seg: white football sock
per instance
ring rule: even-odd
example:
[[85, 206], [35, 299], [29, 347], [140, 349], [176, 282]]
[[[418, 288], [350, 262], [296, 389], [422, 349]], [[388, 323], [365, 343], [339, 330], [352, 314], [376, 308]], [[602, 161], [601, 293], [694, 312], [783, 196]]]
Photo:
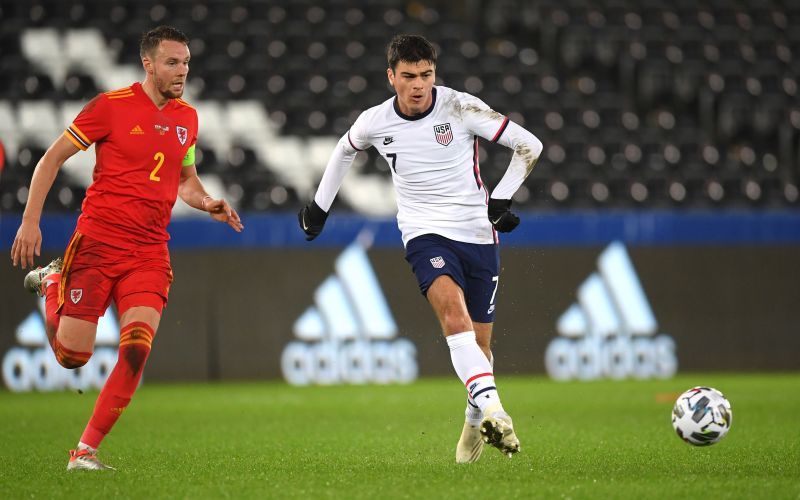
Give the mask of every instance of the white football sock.
[[[483, 413], [479, 407], [475, 403], [468, 394], [466, 409], [465, 407], [465, 417], [467, 422], [472, 426], [477, 427], [482, 422], [483, 418]], [[492, 353], [490, 351], [489, 358], [489, 362], [493, 370], [494, 364], [494, 358]]]
[[455, 371], [467, 388], [468, 395], [482, 411], [489, 406], [501, 406], [500, 399], [495, 386], [493, 373], [491, 364], [476, 342], [474, 331], [469, 331], [445, 337], [451, 352], [451, 358]]
[[471, 426], [476, 427], [482, 422], [483, 418], [483, 413], [479, 407], [472, 402], [468, 395], [467, 405], [465, 411], [465, 419]]

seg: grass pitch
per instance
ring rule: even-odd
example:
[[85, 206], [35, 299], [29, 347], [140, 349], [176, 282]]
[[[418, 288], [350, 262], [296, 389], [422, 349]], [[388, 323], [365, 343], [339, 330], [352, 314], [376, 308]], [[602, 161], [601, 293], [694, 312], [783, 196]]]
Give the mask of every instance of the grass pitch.
[[[478, 464], [455, 465], [454, 450], [463, 420], [463, 391], [455, 378], [428, 379], [406, 386], [321, 387], [295, 388], [278, 383], [191, 385], [145, 384], [102, 447], [100, 458], [119, 469], [116, 473], [66, 472], [67, 450], [74, 446], [91, 411], [97, 393], [13, 394], [0, 391], [0, 416], [3, 444], [0, 456], [0, 498], [102, 497], [151, 498], [622, 498], [800, 498], [800, 374], [752, 375], [683, 375], [668, 381], [557, 383], [541, 378], [499, 376], [500, 391], [522, 443], [522, 452], [511, 459], [488, 447]], [[680, 441], [671, 428], [670, 411], [675, 398], [684, 390], [699, 384], [720, 388], [731, 401], [734, 417], [731, 431], [723, 441], [711, 447], [695, 448]]]

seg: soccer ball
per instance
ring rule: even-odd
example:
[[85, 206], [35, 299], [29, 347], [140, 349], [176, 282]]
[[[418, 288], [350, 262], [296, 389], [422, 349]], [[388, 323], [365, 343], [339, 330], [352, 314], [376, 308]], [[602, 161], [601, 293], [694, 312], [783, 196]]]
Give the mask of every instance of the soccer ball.
[[679, 396], [672, 411], [672, 424], [678, 436], [688, 443], [698, 446], [708, 446], [721, 440], [728, 432], [732, 423], [732, 413], [730, 404], [721, 392], [713, 388], [705, 387], [694, 387]]

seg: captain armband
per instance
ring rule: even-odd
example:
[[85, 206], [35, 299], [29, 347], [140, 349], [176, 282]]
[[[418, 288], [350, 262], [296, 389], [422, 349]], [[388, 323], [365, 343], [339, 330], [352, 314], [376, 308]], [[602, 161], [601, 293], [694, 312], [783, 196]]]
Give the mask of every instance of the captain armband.
[[191, 166], [195, 164], [195, 146], [193, 143], [189, 148], [182, 162], [183, 167]]

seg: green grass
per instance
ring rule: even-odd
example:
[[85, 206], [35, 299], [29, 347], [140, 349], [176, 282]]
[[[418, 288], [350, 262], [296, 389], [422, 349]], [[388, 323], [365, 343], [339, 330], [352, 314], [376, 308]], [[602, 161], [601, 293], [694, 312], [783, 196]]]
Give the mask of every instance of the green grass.
[[[321, 387], [294, 388], [278, 383], [199, 385], [145, 385], [103, 445], [101, 458], [120, 470], [110, 473], [66, 473], [67, 450], [75, 445], [92, 408], [97, 393], [13, 394], [0, 391], [0, 419], [3, 444], [0, 459], [0, 498], [102, 497], [201, 498], [460, 498], [800, 498], [800, 374], [752, 375], [683, 375], [669, 381], [557, 383], [542, 378], [500, 377], [501, 394], [522, 442], [522, 452], [509, 460], [490, 448], [476, 465], [455, 465], [454, 449], [463, 421], [463, 395], [455, 378], [423, 380], [408, 386]], [[731, 401], [734, 417], [732, 430], [724, 440], [712, 447], [696, 448], [679, 441], [670, 424], [670, 410], [677, 393], [700, 383], [721, 389]]]

